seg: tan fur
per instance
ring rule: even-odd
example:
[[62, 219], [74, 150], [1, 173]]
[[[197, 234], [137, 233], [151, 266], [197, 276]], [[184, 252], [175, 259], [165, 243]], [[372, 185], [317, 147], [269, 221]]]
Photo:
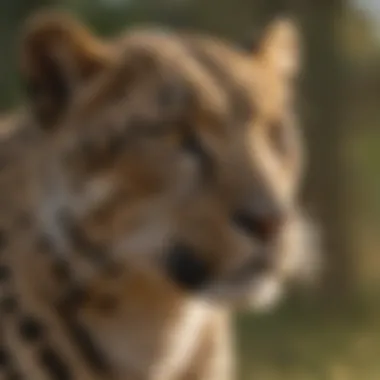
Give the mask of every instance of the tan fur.
[[[41, 352], [48, 344], [64, 364], [70, 379], [179, 380], [230, 380], [235, 378], [230, 313], [233, 308], [267, 306], [282, 290], [284, 283], [300, 271], [308, 241], [303, 228], [304, 220], [297, 201], [297, 193], [302, 172], [302, 145], [293, 117], [293, 79], [298, 69], [297, 37], [292, 24], [281, 20], [272, 23], [257, 53], [244, 52], [219, 40], [202, 36], [178, 35], [155, 30], [132, 30], [114, 41], [100, 41], [73, 19], [61, 14], [44, 13], [28, 21], [21, 50], [21, 72], [30, 89], [30, 115], [22, 132], [34, 136], [25, 148], [20, 137], [15, 138], [20, 155], [10, 158], [9, 173], [22, 181], [17, 192], [12, 191], [18, 181], [1, 173], [2, 201], [10, 203], [10, 211], [1, 221], [9, 240], [0, 264], [11, 269], [12, 278], [0, 286], [0, 300], [17, 294], [21, 310], [0, 314], [0, 342], [18, 360], [15, 370], [33, 380], [53, 378], [47, 365], [41, 362]], [[176, 243], [191, 249], [191, 259], [207, 267], [207, 278], [200, 288], [194, 289], [181, 277], [191, 264], [185, 262], [185, 268], [169, 267], [169, 261], [176, 258]], [[84, 350], [65, 328], [66, 318], [73, 318], [85, 329], [107, 366], [105, 373], [97, 367], [97, 360], [86, 359]], [[16, 334], [23, 314], [34, 316], [48, 331], [31, 343]], [[26, 227], [9, 223], [9, 215], [23, 203], [32, 220]], [[68, 306], [59, 308], [74, 286], [86, 295], [72, 311]], [[252, 216], [249, 232], [233, 218], [240, 209]], [[52, 267], [63, 263], [69, 266], [67, 278], [60, 278]], [[255, 269], [255, 262], [264, 258], [270, 264], [263, 270]], [[15, 206], [12, 196], [24, 202]], [[9, 370], [0, 368], [0, 379]], [[12, 142], [12, 137], [6, 137], [4, 145]]]

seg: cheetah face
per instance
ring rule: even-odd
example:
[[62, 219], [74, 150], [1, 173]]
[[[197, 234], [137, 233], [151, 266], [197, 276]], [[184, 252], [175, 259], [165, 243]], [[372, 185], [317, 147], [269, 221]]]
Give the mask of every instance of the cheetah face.
[[119, 268], [144, 268], [161, 277], [180, 292], [230, 304], [263, 304], [279, 294], [283, 282], [300, 270], [302, 260], [308, 249], [306, 225], [297, 202], [297, 192], [302, 172], [302, 148], [292, 109], [293, 81], [298, 71], [298, 37], [291, 23], [280, 20], [270, 25], [257, 51], [247, 53], [215, 39], [190, 35], [178, 35], [155, 30], [131, 30], [116, 41], [104, 42], [91, 35], [82, 25], [64, 15], [42, 14], [29, 22], [22, 51], [22, 72], [28, 84], [31, 108], [39, 125], [44, 131], [45, 147], [39, 164], [41, 175], [38, 208], [42, 230], [52, 238], [62, 255], [69, 259], [74, 252], [93, 251], [80, 258], [90, 268], [95, 258], [113, 262]]

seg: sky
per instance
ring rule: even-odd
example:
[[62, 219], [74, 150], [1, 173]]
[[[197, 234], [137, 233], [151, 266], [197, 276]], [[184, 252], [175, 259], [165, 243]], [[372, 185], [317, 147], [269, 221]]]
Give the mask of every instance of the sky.
[[351, 3], [358, 8], [363, 10], [372, 21], [374, 24], [375, 28], [374, 28], [376, 32], [377, 31], [379, 38], [380, 36], [380, 0], [350, 0]]
[[378, 17], [380, 13], [380, 0], [353, 0], [352, 2], [360, 7], [362, 7], [366, 9], [370, 12], [374, 12]]

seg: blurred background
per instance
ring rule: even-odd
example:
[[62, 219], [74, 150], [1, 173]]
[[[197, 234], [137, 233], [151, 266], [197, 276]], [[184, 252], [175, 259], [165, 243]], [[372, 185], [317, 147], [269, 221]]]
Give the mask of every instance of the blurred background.
[[0, 129], [5, 126], [9, 117], [23, 104], [23, 89], [18, 77], [17, 50], [20, 26], [28, 15], [40, 7], [49, 6], [70, 9], [101, 35], [112, 35], [133, 24], [150, 23], [208, 32], [238, 42], [246, 40], [258, 33], [273, 16], [286, 13], [295, 17], [301, 26], [305, 42], [305, 67], [300, 83], [300, 111], [309, 154], [309, 169], [304, 188], [304, 196], [307, 207], [322, 226], [324, 242], [323, 251], [325, 267], [318, 285], [312, 288], [296, 291], [274, 311], [260, 315], [241, 315], [237, 317], [240, 379], [277, 380], [380, 380], [380, 28], [380, 0], [151, 0], [1, 0], [0, 6]]

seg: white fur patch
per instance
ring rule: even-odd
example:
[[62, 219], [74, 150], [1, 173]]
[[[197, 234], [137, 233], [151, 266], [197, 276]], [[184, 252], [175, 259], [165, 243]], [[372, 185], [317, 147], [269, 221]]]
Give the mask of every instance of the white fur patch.
[[170, 330], [170, 334], [167, 338], [167, 349], [162, 361], [159, 362], [159, 365], [152, 368], [152, 374], [150, 378], [153, 380], [169, 380], [178, 378], [188, 362], [190, 357], [197, 348], [197, 343], [202, 329], [210, 314], [210, 306], [206, 303], [199, 300], [190, 300], [185, 303], [175, 324]]
[[282, 297], [284, 290], [283, 286], [280, 282], [275, 276], [271, 276], [267, 275], [257, 281], [257, 285], [252, 292], [249, 303], [254, 310], [262, 312], [269, 310], [273, 307], [279, 302]]
[[235, 284], [225, 283], [221, 281], [208, 289], [202, 296], [211, 301], [211, 303], [215, 302], [229, 306], [234, 305], [238, 307], [242, 306], [244, 308], [249, 307], [256, 311], [263, 311], [272, 307], [280, 300], [283, 293], [283, 288], [279, 278], [277, 278], [272, 272], [267, 274], [255, 277], [250, 281], [240, 284]]
[[315, 224], [311, 222], [308, 218], [302, 216], [290, 221], [290, 225], [284, 231], [282, 243], [284, 247], [284, 251], [279, 266], [280, 275], [286, 278], [304, 281], [314, 281], [317, 279], [322, 266], [320, 251], [320, 234]]

